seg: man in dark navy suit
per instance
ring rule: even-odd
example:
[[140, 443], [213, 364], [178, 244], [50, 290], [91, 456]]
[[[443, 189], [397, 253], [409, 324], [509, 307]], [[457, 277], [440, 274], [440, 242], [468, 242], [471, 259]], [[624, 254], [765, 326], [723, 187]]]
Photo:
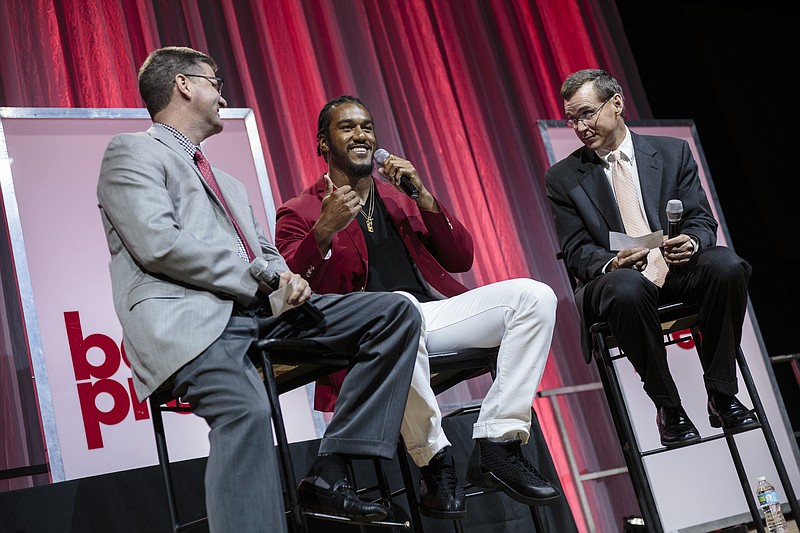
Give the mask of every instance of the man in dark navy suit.
[[[579, 282], [575, 297], [585, 326], [600, 320], [607, 321], [620, 346], [640, 375], [646, 392], [656, 405], [658, 428], [663, 446], [677, 447], [698, 442], [700, 435], [682, 407], [680, 397], [669, 370], [657, 312], [658, 305], [678, 301], [697, 304], [702, 335], [702, 362], [711, 425], [733, 433], [757, 425], [756, 417], [736, 399], [737, 387], [735, 357], [740, 344], [751, 267], [726, 247], [716, 246], [717, 226], [698, 175], [698, 168], [685, 141], [676, 138], [637, 135], [629, 130], [624, 121], [625, 101], [620, 84], [604, 70], [586, 69], [571, 74], [560, 88], [568, 123], [584, 145], [546, 171], [547, 191], [566, 265]], [[683, 207], [680, 235], [664, 239], [659, 248], [632, 247], [612, 252], [609, 231], [620, 232], [636, 238], [658, 230], [667, 230], [666, 204], [671, 199], [681, 200]], [[586, 329], [582, 328], [585, 361], [592, 360]]]

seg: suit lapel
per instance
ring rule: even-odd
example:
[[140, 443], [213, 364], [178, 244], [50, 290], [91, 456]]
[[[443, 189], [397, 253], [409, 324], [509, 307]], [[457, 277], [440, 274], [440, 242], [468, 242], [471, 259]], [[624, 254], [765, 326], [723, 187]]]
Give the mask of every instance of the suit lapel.
[[632, 133], [636, 162], [645, 212], [649, 226], [654, 230], [662, 229], [659, 214], [662, 183], [662, 168], [660, 160], [655, 157], [657, 151], [642, 138]]
[[[401, 226], [401, 222], [408, 219], [413, 213], [406, 213], [403, 208], [389, 192], [393, 190], [393, 186], [382, 182], [376, 181], [376, 185], [375, 189], [381, 199], [384, 206], [390, 218], [398, 230]], [[387, 194], [382, 193], [387, 192]]]
[[[224, 211], [224, 209], [220, 201], [208, 185], [202, 175], [197, 165], [192, 158], [181, 145], [172, 133], [168, 130], [162, 127], [158, 127], [154, 125], [149, 129], [149, 133], [155, 138], [174, 151], [188, 164], [214, 202]], [[219, 171], [212, 168], [216, 178]], [[222, 185], [219, 185], [224, 195], [226, 191], [222, 189]]]
[[[360, 258], [362, 264], [367, 265], [367, 255], [366, 242], [360, 226], [357, 220], [354, 219], [339, 235], [343, 233], [350, 239]], [[326, 183], [324, 176], [317, 181], [317, 194], [321, 201], [324, 195]]]
[[235, 178], [216, 168], [211, 167], [230, 212], [230, 214], [238, 226], [251, 249], [258, 255], [261, 248], [255, 228], [250, 207], [250, 203], [245, 191], [244, 197], [239, 187], [235, 187]]
[[[228, 181], [234, 179], [222, 171], [212, 166], [212, 170], [219, 186], [233, 217], [251, 248], [256, 253], [261, 248], [249, 213], [241, 210], [250, 205], [247, 198], [241, 198], [237, 191]], [[154, 125], [147, 131], [157, 140], [174, 151], [188, 164], [211, 199], [228, 219], [228, 215], [220, 200], [209, 186], [203, 177], [197, 165], [187, 152], [170, 131]]]
[[577, 170], [584, 176], [578, 179], [581, 186], [605, 221], [611, 231], [624, 232], [624, 228], [616, 201], [603, 168], [602, 162], [593, 151], [583, 148], [581, 156], [581, 162]]
[[170, 131], [163, 127], [157, 126], [155, 124], [149, 128], [148, 133], [160, 142], [178, 154], [188, 165], [192, 166], [199, 178], [201, 176], [199, 170], [193, 160]]

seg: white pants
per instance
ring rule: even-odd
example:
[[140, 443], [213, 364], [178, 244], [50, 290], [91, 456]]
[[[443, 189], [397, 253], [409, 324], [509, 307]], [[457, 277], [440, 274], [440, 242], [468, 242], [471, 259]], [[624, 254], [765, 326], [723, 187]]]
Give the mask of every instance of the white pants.
[[423, 319], [419, 348], [401, 431], [409, 453], [417, 466], [425, 466], [439, 450], [450, 444], [441, 427], [441, 412], [431, 387], [428, 354], [451, 350], [499, 347], [496, 378], [483, 401], [478, 419], [473, 428], [473, 438], [509, 439], [518, 438], [527, 443], [530, 432], [532, 402], [544, 371], [554, 329], [557, 299], [551, 288], [543, 283], [529, 279], [514, 279], [483, 286], [444, 300], [420, 303], [410, 295], [403, 293], [417, 304]]

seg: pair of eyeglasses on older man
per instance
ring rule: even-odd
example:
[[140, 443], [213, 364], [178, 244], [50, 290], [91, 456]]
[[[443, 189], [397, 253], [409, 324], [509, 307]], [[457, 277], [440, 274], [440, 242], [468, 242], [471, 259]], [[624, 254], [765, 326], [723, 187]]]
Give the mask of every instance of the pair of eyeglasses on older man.
[[184, 74], [184, 76], [189, 77], [194, 77], [203, 78], [207, 80], [212, 84], [219, 94], [221, 94], [222, 89], [224, 81], [225, 80], [221, 77], [210, 76], [197, 74]]
[[591, 112], [585, 113], [579, 117], [571, 117], [566, 120], [566, 125], [571, 128], [574, 129], [578, 127], [578, 123], [583, 123], [584, 126], [588, 127], [587, 122], [595, 118], [601, 111], [607, 102], [614, 98], [612, 96], [600, 105], [595, 111]]

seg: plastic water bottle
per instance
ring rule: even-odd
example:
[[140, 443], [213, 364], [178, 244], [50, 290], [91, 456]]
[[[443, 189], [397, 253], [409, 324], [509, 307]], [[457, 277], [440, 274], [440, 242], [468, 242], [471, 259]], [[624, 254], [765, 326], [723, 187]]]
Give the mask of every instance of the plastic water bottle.
[[782, 513], [779, 500], [777, 494], [773, 485], [766, 481], [765, 476], [757, 477], [756, 494], [759, 506], [763, 513], [765, 518], [767, 531], [770, 533], [786, 533], [788, 529], [785, 519]]

